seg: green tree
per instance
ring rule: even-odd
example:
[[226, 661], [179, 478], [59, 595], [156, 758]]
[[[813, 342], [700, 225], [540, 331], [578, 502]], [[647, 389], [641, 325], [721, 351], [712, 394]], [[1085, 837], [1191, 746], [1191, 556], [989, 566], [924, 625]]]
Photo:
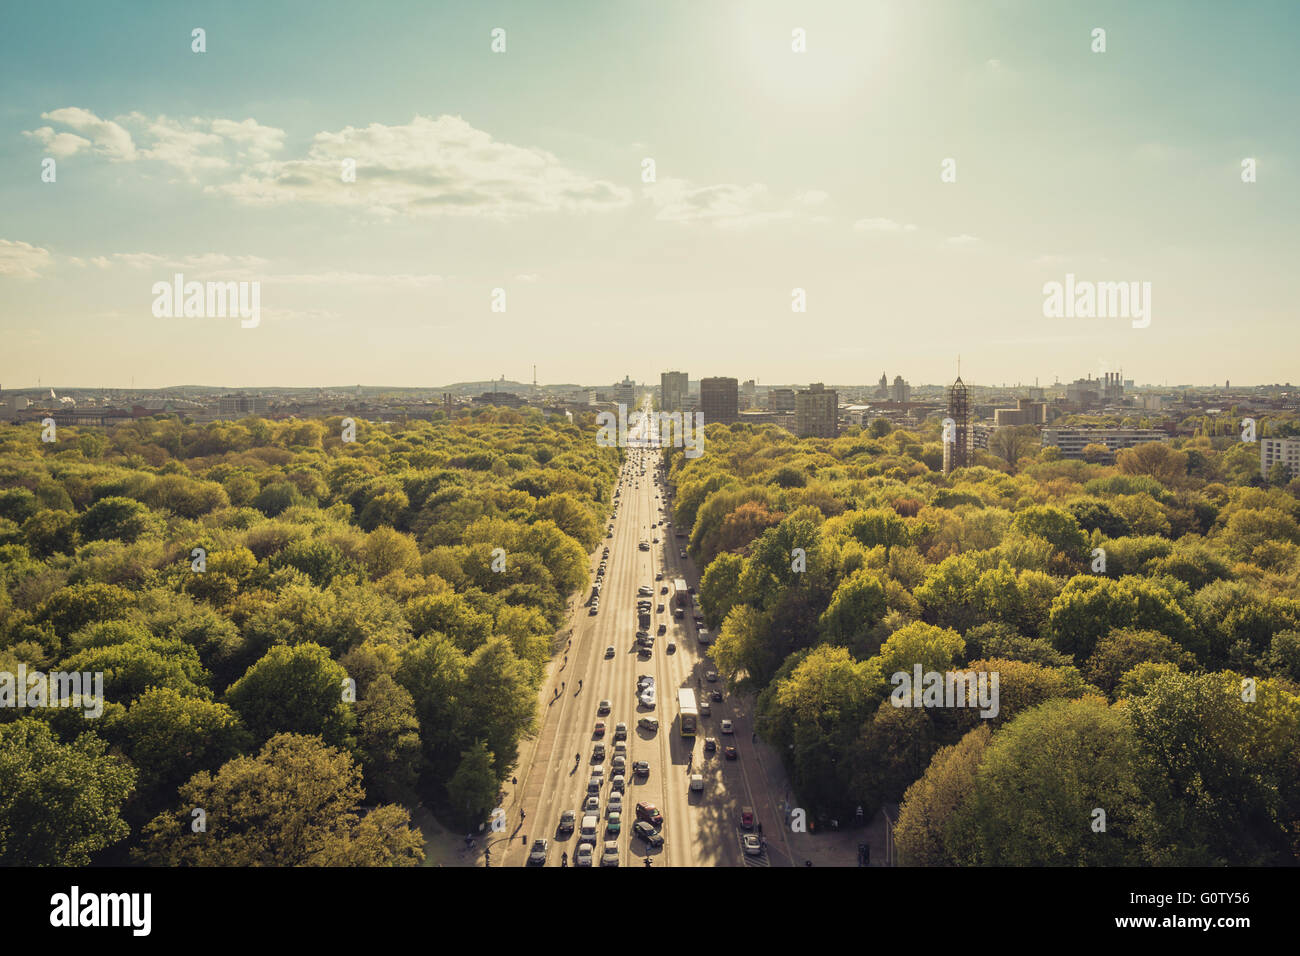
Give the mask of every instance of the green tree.
[[1, 866], [87, 866], [98, 852], [128, 837], [130, 830], [121, 816], [121, 808], [135, 783], [136, 773], [124, 760], [106, 754], [106, 743], [92, 732], [83, 733], [71, 744], [58, 743], [46, 722], [26, 717], [0, 726], [0, 858]]
[[258, 741], [264, 741], [279, 733], [319, 735], [327, 744], [349, 747], [356, 720], [352, 705], [344, 700], [346, 671], [331, 659], [327, 650], [316, 644], [306, 643], [294, 647], [274, 646], [226, 691], [226, 700], [243, 718], [245, 725]]
[[[361, 785], [361, 770], [349, 755], [309, 736], [278, 734], [266, 742], [257, 756], [241, 756], [225, 764], [215, 775], [200, 771], [181, 787], [179, 808], [155, 817], [144, 829], [142, 845], [135, 855], [140, 862], [164, 866], [412, 866], [424, 859], [421, 835], [409, 825], [408, 812], [390, 804], [362, 813], [365, 794]], [[193, 807], [205, 810], [206, 832], [194, 833], [191, 828]]]
[[484, 820], [490, 810], [495, 806], [501, 778], [493, 767], [497, 761], [484, 740], [478, 739], [462, 754], [459, 765], [447, 784], [448, 800], [453, 811], [468, 829], [472, 830]]

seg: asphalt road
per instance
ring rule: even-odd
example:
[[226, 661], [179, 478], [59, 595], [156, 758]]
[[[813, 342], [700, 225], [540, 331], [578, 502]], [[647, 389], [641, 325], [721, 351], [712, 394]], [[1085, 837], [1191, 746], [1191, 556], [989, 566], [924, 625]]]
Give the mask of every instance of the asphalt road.
[[[732, 701], [723, 684], [703, 680], [710, 666], [696, 637], [691, 608], [680, 621], [672, 616], [672, 580], [679, 576], [698, 586], [693, 566], [677, 554], [684, 545], [661, 520], [672, 520], [657, 480], [658, 450], [630, 447], [620, 481], [612, 538], [604, 538], [593, 556], [592, 581], [606, 545], [610, 550], [597, 616], [590, 616], [585, 602], [574, 610], [572, 648], [555, 660], [537, 738], [520, 751], [528, 763], [518, 771], [517, 799], [511, 808], [505, 865], [524, 865], [531, 841], [543, 836], [551, 841], [547, 866], [560, 866], [563, 851], [572, 866], [580, 833], [558, 834], [562, 811], [573, 810], [580, 826], [592, 766], [604, 765], [595, 860], [597, 866], [606, 839], [606, 813], [610, 796], [616, 724], [626, 722], [628, 750], [621, 833], [617, 834], [621, 865], [643, 866], [647, 853], [655, 866], [789, 865], [788, 851], [782, 845], [777, 804], [768, 791], [785, 785], [759, 767], [750, 748], [751, 718], [742, 701]], [[711, 702], [712, 716], [702, 717], [696, 737], [682, 737], [677, 719], [677, 691], [682, 686], [696, 687], [700, 700], [715, 688], [723, 691], [723, 702]], [[638, 657], [636, 603], [641, 585], [653, 588], [651, 635], [664, 623], [668, 633], [657, 637], [650, 657]], [[663, 846], [651, 849], [632, 835], [637, 802], [654, 803], [663, 815]], [[753, 806], [757, 821], [764, 823], [769, 849], [759, 857], [745, 856], [741, 845], [740, 807]], [[652, 710], [638, 704], [635, 682], [643, 673], [655, 677], [657, 700]], [[704, 778], [703, 792], [689, 791], [688, 759]], [[639, 717], [658, 717], [657, 733], [637, 728]], [[633, 762], [645, 760], [651, 765], [648, 778], [630, 773]], [[739, 760], [726, 761], [721, 750], [729, 742], [738, 748]], [[725, 737], [719, 730], [724, 717], [734, 720], [736, 733]], [[606, 759], [593, 763], [593, 744], [605, 743]], [[717, 753], [704, 754], [704, 737], [717, 738]], [[612, 702], [609, 715], [596, 715], [600, 700]], [[605, 722], [606, 732], [600, 739], [592, 734], [597, 720]], [[668, 642], [676, 643], [676, 653], [667, 653]], [[554, 695], [563, 680], [566, 689]]]

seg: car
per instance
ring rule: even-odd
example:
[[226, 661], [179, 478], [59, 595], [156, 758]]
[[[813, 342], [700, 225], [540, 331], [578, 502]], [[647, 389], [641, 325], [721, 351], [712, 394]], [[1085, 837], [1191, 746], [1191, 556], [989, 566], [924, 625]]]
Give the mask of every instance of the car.
[[724, 734], [733, 734], [734, 732], [732, 720], [727, 719], [721, 720], [721, 732]]
[[598, 716], [604, 716], [609, 714], [611, 709], [611, 702], [607, 699], [599, 701], [597, 713]]
[[690, 776], [690, 791], [703, 791], [704, 787], [703, 775], [697, 773]]
[[611, 793], [607, 801], [606, 814], [612, 811], [621, 812], [622, 808], [622, 793]]
[[656, 606], [656, 613], [660, 613], [660, 614], [664, 613], [665, 609], [665, 605], [661, 603]]
[[676, 643], [669, 641], [665, 647], [666, 653], [670, 654], [675, 653], [676, 649]]
[[567, 810], [562, 813], [558, 828], [558, 832], [564, 834], [572, 833], [576, 824], [576, 813], [572, 810]]
[[647, 822], [656, 827], [663, 825], [663, 818], [661, 813], [658, 809], [655, 804], [643, 801], [636, 804], [635, 812], [638, 820]]
[[652, 710], [656, 708], [656, 697], [653, 688], [642, 693], [638, 699], [639, 705]]
[[616, 774], [624, 771], [626, 766], [626, 757], [623, 755], [615, 755], [611, 762], [611, 771]]
[[637, 678], [637, 686], [640, 687], [648, 685], [652, 686], [655, 682], [654, 676], [646, 674], [639, 674]]
[[616, 724], [614, 735], [614, 741], [624, 741], [627, 737], [627, 725], [623, 721]]
[[574, 855], [575, 859], [575, 866], [582, 867], [591, 867], [593, 858], [593, 845], [589, 843], [582, 843], [577, 848]]
[[660, 590], [660, 595], [666, 595], [668, 592], [668, 585], [663, 585]]
[[744, 853], [748, 855], [758, 856], [762, 854], [763, 850], [761, 842], [758, 836], [752, 833], [745, 833], [742, 839]]
[[717, 748], [717, 743], [715, 738], [711, 737], [706, 737], [704, 741], [704, 751], [707, 753], [715, 752]]
[[639, 821], [633, 826], [633, 831], [636, 836], [650, 846], [655, 847], [662, 846], [664, 841], [663, 836], [651, 825], [644, 821]]
[[638, 720], [638, 727], [652, 732], [656, 732], [659, 725], [658, 719], [654, 717], [643, 717]]
[[644, 596], [648, 596], [652, 594], [652, 590], [649, 586], [643, 585], [638, 588], [638, 595]]
[[599, 798], [593, 795], [586, 798], [583, 805], [583, 812], [587, 815], [599, 812]]
[[684, 612], [682, 608], [678, 607], [674, 609], [673, 614], [674, 618], [678, 619], [682, 619], [684, 616]]
[[716, 671], [711, 670], [706, 673], [706, 680], [711, 683], [715, 683], [718, 679], [718, 675]]
[[660, 538], [656, 537], [654, 538], [653, 539], [653, 543], [659, 543]]
[[744, 805], [741, 809], [741, 827], [747, 830], [752, 829], [754, 825], [754, 816], [752, 807]]
[[617, 774], [612, 777], [611, 784], [612, 791], [621, 793], [625, 791], [625, 776], [622, 774]]
[[715, 702], [719, 702], [723, 699], [722, 690], [715, 689], [710, 692], [710, 699]]
[[711, 716], [711, 707], [710, 702], [706, 699], [704, 699], [699, 702], [699, 708], [701, 716], [707, 717]]
[[[661, 581], [663, 578], [663, 572], [658, 572], [655, 576], [655, 581]], [[662, 593], [666, 593], [667, 588], [665, 586]]]
[[601, 856], [600, 863], [600, 867], [617, 867], [619, 864], [619, 850], [617, 840], [609, 840], [604, 843], [604, 848]]
[[595, 722], [593, 733], [593, 737], [600, 738], [604, 736], [606, 729], [605, 723], [602, 721]]
[[650, 547], [648, 543], [643, 541], [639, 543], [639, 550], [644, 551], [649, 551]]
[[736, 747], [732, 745], [727, 745], [724, 749], [724, 755], [727, 760], [737, 760], [738, 754]]
[[679, 558], [684, 560], [687, 556], [685, 550], [679, 550]]
[[606, 754], [606, 750], [604, 744], [600, 743], [594, 744], [591, 760], [593, 762], [604, 761]]
[[605, 650], [605, 658], [608, 659], [615, 657], [615, 648], [613, 645], [609, 645]]
[[598, 608], [594, 603], [589, 610], [589, 616], [596, 616], [598, 613]]
[[599, 793], [603, 779], [600, 775], [593, 774], [589, 777], [589, 781], [587, 790], [590, 795], [595, 795]]
[[609, 814], [606, 821], [607, 835], [611, 833], [616, 834], [620, 832], [621, 828], [621, 812], [616, 811]]
[[527, 865], [532, 866], [544, 866], [546, 862], [549, 848], [549, 840], [542, 838], [534, 841], [527, 858]]

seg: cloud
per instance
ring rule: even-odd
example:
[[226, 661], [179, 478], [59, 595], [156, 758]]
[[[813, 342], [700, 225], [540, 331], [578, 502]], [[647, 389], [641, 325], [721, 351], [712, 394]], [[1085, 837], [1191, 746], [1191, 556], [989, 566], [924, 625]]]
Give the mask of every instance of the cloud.
[[117, 267], [136, 269], [175, 270], [200, 273], [209, 278], [258, 278], [265, 273], [268, 260], [255, 256], [233, 256], [221, 253], [204, 253], [195, 255], [173, 256], [141, 252], [137, 253], [117, 253], [90, 258], [90, 263], [101, 269]]
[[52, 151], [57, 147], [64, 157], [73, 155], [85, 147], [114, 161], [130, 161], [136, 158], [136, 148], [130, 133], [116, 122], [102, 119], [89, 111], [78, 107], [67, 107], [41, 114], [41, 118], [71, 128], [77, 135], [56, 132], [52, 127], [46, 126], [24, 134], [40, 141]]
[[381, 274], [333, 271], [320, 273], [302, 274], [269, 274], [263, 277], [267, 283], [296, 284], [367, 284], [398, 285], [406, 287], [424, 287], [437, 284], [443, 281], [443, 276], [435, 274]]
[[[310, 202], [364, 208], [383, 215], [509, 217], [540, 212], [583, 212], [621, 208], [631, 201], [631, 191], [608, 181], [588, 177], [564, 166], [555, 156], [543, 150], [500, 142], [456, 116], [443, 115], [434, 120], [420, 115], [404, 126], [376, 124], [317, 134], [305, 158], [257, 163], [235, 182], [207, 187], [246, 203]], [[344, 160], [355, 162], [355, 182], [343, 182]]]
[[48, 267], [51, 262], [51, 255], [48, 250], [22, 241], [13, 241], [0, 239], [0, 277], [9, 278], [36, 278], [41, 270]]
[[760, 184], [741, 185], [723, 184], [699, 186], [682, 179], [669, 178], [644, 187], [643, 193], [657, 208], [656, 220], [682, 223], [707, 222], [723, 227], [744, 227], [776, 220], [793, 218], [795, 213], [790, 204], [782, 204], [773, 200], [767, 186]]
[[24, 136], [37, 140], [55, 157], [65, 158], [84, 151], [93, 152], [116, 162], [151, 160], [161, 162], [183, 172], [190, 181], [196, 182], [200, 173], [228, 169], [237, 158], [243, 161], [264, 161], [283, 146], [284, 131], [263, 125], [250, 118], [239, 122], [221, 118], [209, 119], [198, 117], [182, 120], [160, 115], [152, 118], [138, 112], [132, 112], [112, 120], [105, 120], [80, 107], [67, 107], [42, 114], [42, 118], [75, 131], [59, 131], [50, 125], [24, 132]]
[[972, 236], [968, 234], [961, 234], [961, 235], [950, 237], [944, 240], [941, 244], [942, 247], [960, 248], [972, 246], [980, 241], [977, 237]]
[[865, 218], [856, 221], [853, 225], [853, 231], [858, 232], [880, 234], [888, 234], [908, 232], [915, 232], [917, 228], [914, 224], [903, 224], [887, 218]]

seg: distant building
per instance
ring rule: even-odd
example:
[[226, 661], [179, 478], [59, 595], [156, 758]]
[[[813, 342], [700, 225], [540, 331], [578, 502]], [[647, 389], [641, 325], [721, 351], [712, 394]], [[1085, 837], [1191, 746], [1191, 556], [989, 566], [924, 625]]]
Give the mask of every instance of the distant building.
[[489, 406], [516, 408], [525, 405], [525, 399], [517, 394], [509, 392], [485, 392], [472, 399], [473, 404], [480, 407]]
[[718, 423], [729, 424], [736, 422], [738, 418], [738, 379], [727, 377], [711, 377], [700, 379], [700, 406], [706, 424]]
[[1108, 452], [1107, 459], [1112, 459], [1117, 451], [1152, 442], [1167, 442], [1169, 435], [1160, 429], [1118, 428], [1043, 428], [1041, 442], [1044, 447], [1052, 446], [1059, 447], [1064, 458], [1083, 459], [1083, 448], [1090, 444], [1104, 445]]
[[971, 461], [972, 436], [970, 426], [970, 415], [968, 391], [959, 375], [949, 390], [947, 417], [952, 419], [952, 431], [950, 435], [941, 435], [943, 451], [943, 473], [947, 475], [956, 469], [968, 466]]
[[746, 380], [741, 388], [741, 397], [742, 407], [747, 409], [755, 407], [756, 384], [754, 380]]
[[768, 396], [768, 406], [770, 411], [779, 414], [793, 413], [796, 408], [795, 390], [788, 388], [769, 389]]
[[1259, 440], [1261, 459], [1261, 474], [1266, 478], [1274, 465], [1280, 462], [1286, 466], [1292, 478], [1300, 477], [1300, 438], [1264, 438]]
[[891, 400], [897, 403], [906, 403], [911, 401], [911, 386], [900, 375], [895, 377], [891, 392]]
[[635, 382], [626, 376], [621, 383], [617, 383], [613, 386], [614, 402], [627, 405], [629, 408], [636, 405], [637, 395], [637, 386]]
[[814, 383], [806, 390], [798, 391], [795, 395], [795, 432], [798, 437], [826, 437], [835, 438], [838, 434], [838, 398], [836, 390], [827, 390], [822, 383]]
[[1047, 405], [1043, 402], [1037, 402], [1030, 399], [1018, 399], [1016, 409], [1005, 408], [995, 409], [994, 414], [995, 423], [998, 427], [1045, 423], [1047, 418]]
[[687, 399], [689, 391], [689, 378], [687, 372], [667, 371], [661, 373], [661, 410], [668, 411], [682, 411]]
[[889, 398], [889, 385], [887, 375], [882, 371], [874, 397], [884, 399]]
[[267, 413], [268, 405], [266, 398], [260, 395], [249, 396], [242, 393], [221, 396], [218, 401], [218, 414], [220, 419], [231, 419], [255, 415], [263, 416]]

